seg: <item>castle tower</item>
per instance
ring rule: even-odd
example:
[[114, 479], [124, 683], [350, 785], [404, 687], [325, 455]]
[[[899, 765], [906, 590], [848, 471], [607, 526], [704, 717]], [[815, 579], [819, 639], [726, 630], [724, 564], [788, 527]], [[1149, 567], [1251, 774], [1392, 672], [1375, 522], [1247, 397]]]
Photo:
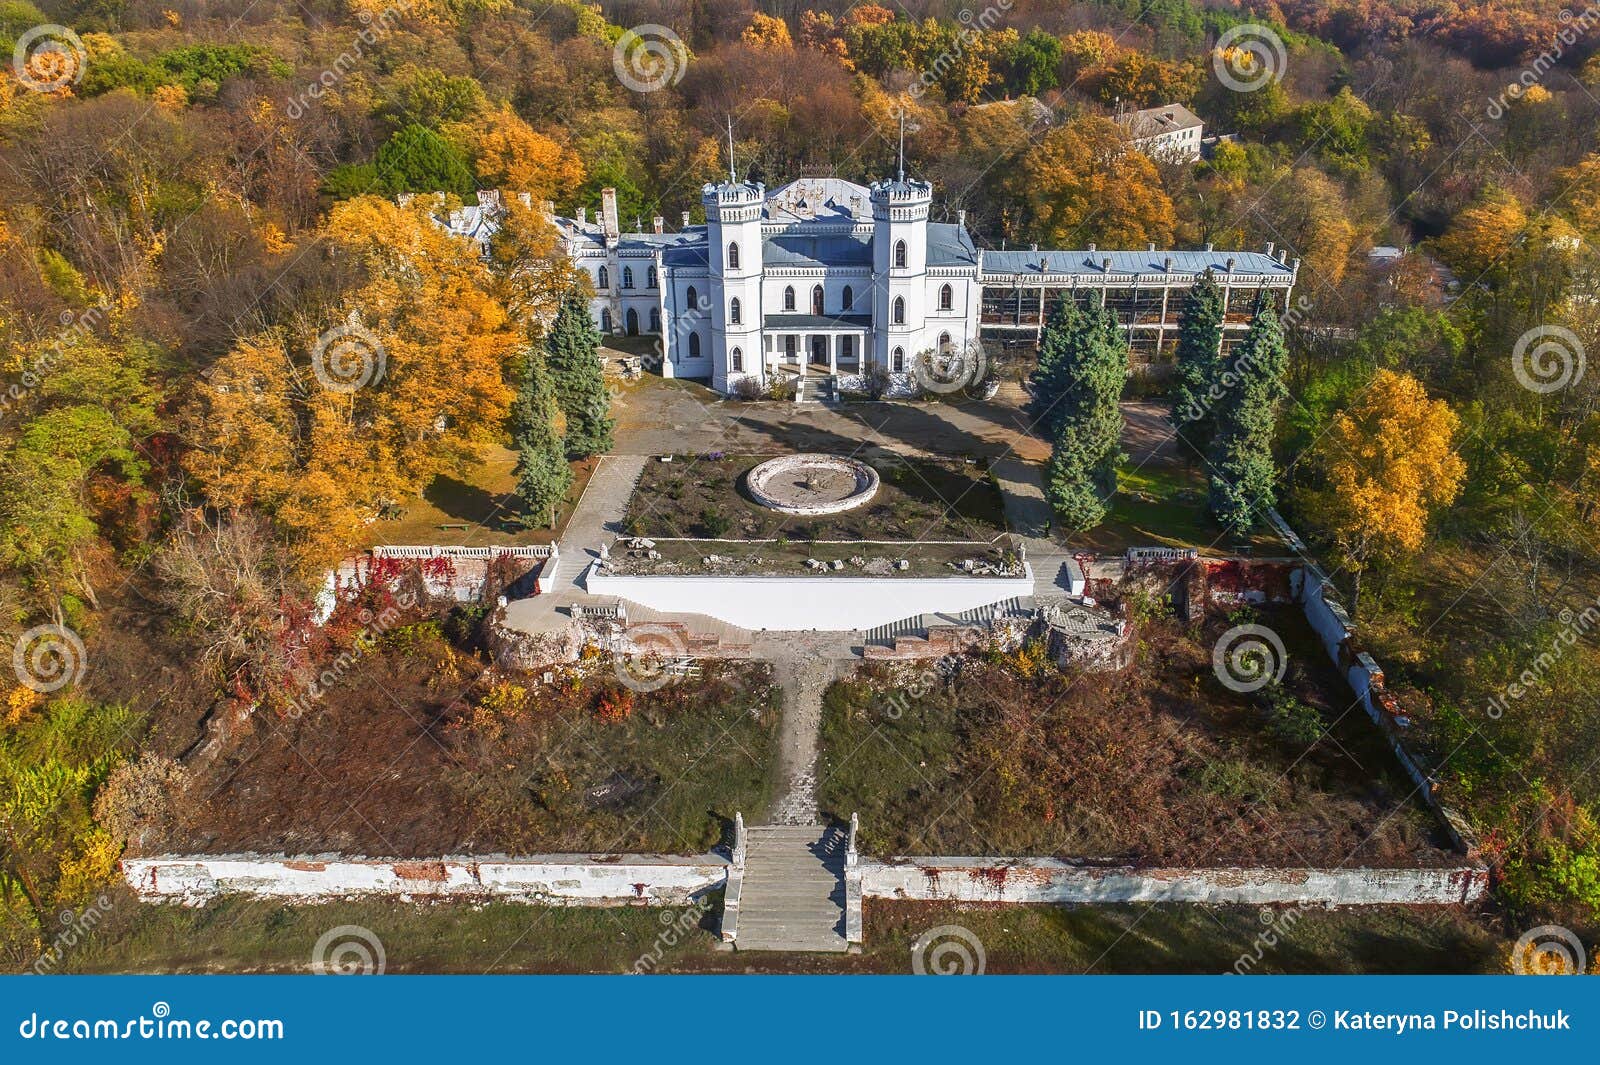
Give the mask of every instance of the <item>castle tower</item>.
[[[765, 385], [761, 293], [763, 266], [761, 226], [765, 192], [762, 182], [735, 182], [731, 172], [729, 181], [703, 186], [702, 199], [707, 224], [710, 318], [712, 322], [713, 388], [726, 393], [741, 376], [752, 376]], [[739, 369], [734, 369], [736, 351]]]
[[891, 357], [897, 347], [903, 352], [907, 371], [919, 349], [917, 345], [924, 329], [926, 291], [927, 227], [931, 198], [930, 183], [905, 179], [902, 172], [898, 178], [874, 183], [870, 189], [873, 214], [874, 301], [873, 306], [874, 349], [871, 361], [894, 368]]

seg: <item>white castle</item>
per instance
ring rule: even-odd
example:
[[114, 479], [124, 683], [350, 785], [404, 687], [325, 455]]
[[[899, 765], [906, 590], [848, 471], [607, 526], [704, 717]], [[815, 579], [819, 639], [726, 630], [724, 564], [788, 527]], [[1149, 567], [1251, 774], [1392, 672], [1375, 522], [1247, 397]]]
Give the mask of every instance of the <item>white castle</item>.
[[[747, 378], [763, 389], [777, 375], [836, 375], [843, 381], [881, 366], [903, 385], [920, 354], [959, 349], [982, 338], [1035, 340], [1058, 293], [1111, 307], [1127, 330], [1133, 352], [1147, 361], [1172, 348], [1184, 290], [1210, 270], [1225, 292], [1224, 349], [1241, 337], [1263, 290], [1284, 310], [1300, 264], [1268, 245], [1265, 252], [1160, 251], [1152, 244], [1142, 251], [978, 250], [964, 224], [964, 211], [948, 222], [931, 221], [932, 186], [900, 175], [866, 187], [833, 177], [799, 179], [772, 191], [730, 173], [728, 180], [703, 186], [704, 223], [669, 232], [657, 216], [650, 232], [621, 232], [614, 189], [605, 189], [596, 216], [558, 217], [546, 207], [566, 253], [593, 281], [593, 321], [607, 335], [658, 335], [662, 375], [705, 380], [717, 391], [731, 392]], [[499, 209], [494, 193], [480, 193], [480, 204], [453, 212], [445, 224], [457, 233], [486, 243]]]

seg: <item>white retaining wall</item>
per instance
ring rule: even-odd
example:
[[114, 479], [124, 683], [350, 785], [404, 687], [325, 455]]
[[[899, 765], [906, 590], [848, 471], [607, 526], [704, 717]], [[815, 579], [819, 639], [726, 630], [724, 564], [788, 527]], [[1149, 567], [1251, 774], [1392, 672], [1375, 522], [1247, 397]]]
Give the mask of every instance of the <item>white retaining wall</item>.
[[1088, 867], [1059, 860], [932, 857], [860, 862], [864, 897], [926, 901], [1036, 903], [1198, 902], [1203, 903], [1368, 905], [1373, 904], [1456, 904], [1476, 901], [1488, 891], [1488, 872], [1480, 866], [1407, 869], [1273, 869], [1269, 868], [1147, 869]]
[[708, 889], [723, 886], [727, 869], [727, 860], [713, 854], [688, 857], [665, 855], [552, 855], [518, 858], [481, 858], [459, 857], [405, 861], [352, 858], [295, 858], [246, 855], [171, 857], [125, 859], [121, 864], [126, 881], [142, 899], [196, 905], [226, 894], [305, 900], [371, 895], [478, 899], [490, 897], [558, 905], [682, 904]]
[[1026, 565], [1022, 577], [953, 576], [948, 578], [870, 577], [827, 575], [784, 577], [609, 575], [592, 565], [584, 577], [589, 594], [616, 596], [662, 612], [705, 614], [745, 629], [845, 631], [863, 630], [925, 613], [957, 613], [1033, 593], [1033, 573]]

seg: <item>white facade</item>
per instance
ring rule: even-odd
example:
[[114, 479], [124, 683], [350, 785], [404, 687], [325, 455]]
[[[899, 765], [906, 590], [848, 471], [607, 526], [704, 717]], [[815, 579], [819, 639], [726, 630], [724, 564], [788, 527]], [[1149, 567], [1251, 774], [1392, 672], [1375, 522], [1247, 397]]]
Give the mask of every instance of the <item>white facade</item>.
[[660, 334], [663, 375], [706, 379], [718, 390], [730, 392], [743, 377], [763, 386], [776, 373], [859, 374], [878, 364], [895, 373], [909, 372], [918, 354], [977, 341], [979, 327], [981, 256], [961, 223], [930, 223], [931, 187], [923, 181], [882, 181], [869, 188], [834, 178], [801, 179], [768, 194], [762, 183], [727, 181], [703, 187], [706, 224], [671, 232], [621, 234], [614, 225], [614, 197], [608, 196], [599, 218], [555, 219], [569, 255], [589, 274], [596, 293], [592, 306], [597, 326], [610, 334]]

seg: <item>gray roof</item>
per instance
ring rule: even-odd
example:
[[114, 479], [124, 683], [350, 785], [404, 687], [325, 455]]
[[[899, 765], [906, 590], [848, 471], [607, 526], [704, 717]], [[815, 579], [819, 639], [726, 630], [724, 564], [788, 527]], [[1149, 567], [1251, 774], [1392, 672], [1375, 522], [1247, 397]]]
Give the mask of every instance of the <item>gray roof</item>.
[[819, 315], [791, 313], [789, 314], [771, 314], [764, 316], [764, 328], [771, 329], [870, 329], [872, 322], [871, 315]]
[[1109, 272], [1113, 274], [1160, 274], [1166, 271], [1165, 262], [1170, 258], [1172, 272], [1183, 274], [1199, 274], [1209, 269], [1220, 275], [1226, 274], [1228, 259], [1233, 259], [1235, 273], [1292, 276], [1293, 268], [1262, 252], [1148, 250], [1144, 251], [1080, 250], [1036, 251], [1024, 250], [984, 251], [983, 273], [985, 277], [996, 274], [1065, 274], [1102, 273], [1102, 262], [1110, 260]]
[[1138, 138], [1152, 137], [1179, 130], [1202, 126], [1203, 120], [1181, 103], [1173, 103], [1124, 114], [1118, 117], [1118, 121], [1125, 126], [1131, 136]]
[[860, 185], [834, 177], [800, 178], [769, 193], [764, 206], [764, 218], [779, 223], [800, 223], [815, 222], [852, 224], [872, 220], [872, 210], [869, 190]]
[[871, 236], [866, 234], [808, 235], [801, 229], [767, 236], [763, 242], [763, 261], [765, 265], [806, 267], [819, 266], [872, 266]]
[[932, 266], [971, 266], [977, 263], [977, 251], [969, 234], [963, 226], [952, 223], [937, 223], [929, 222], [927, 228], [927, 265]]

